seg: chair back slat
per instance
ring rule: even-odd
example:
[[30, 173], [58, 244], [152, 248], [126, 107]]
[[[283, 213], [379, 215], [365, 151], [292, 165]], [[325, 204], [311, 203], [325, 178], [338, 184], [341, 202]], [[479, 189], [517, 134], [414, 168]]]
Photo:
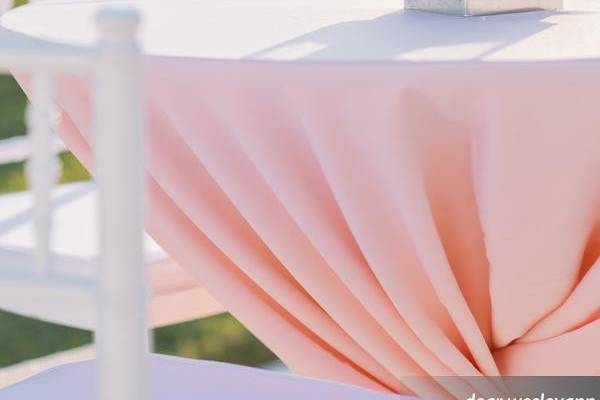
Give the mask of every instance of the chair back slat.
[[130, 10], [123, 9], [101, 12], [98, 17], [101, 34], [96, 67], [94, 149], [96, 178], [98, 183], [100, 204], [100, 237], [101, 265], [99, 273], [99, 304], [96, 342], [98, 347], [99, 400], [144, 400], [148, 398], [147, 358], [149, 353], [149, 341], [146, 306], [148, 293], [144, 276], [143, 241], [143, 230], [145, 213], [145, 152], [141, 92], [141, 62], [140, 51], [134, 37], [138, 22], [138, 15]]
[[28, 107], [26, 115], [30, 145], [32, 149], [31, 156], [26, 165], [26, 176], [32, 190], [34, 201], [33, 210], [36, 245], [34, 253], [34, 273], [39, 279], [47, 276], [50, 266], [51, 203], [52, 191], [60, 175], [61, 163], [52, 150], [54, 129], [53, 128], [54, 116], [52, 104], [52, 82], [48, 73], [43, 71], [35, 71], [32, 80], [32, 99]]

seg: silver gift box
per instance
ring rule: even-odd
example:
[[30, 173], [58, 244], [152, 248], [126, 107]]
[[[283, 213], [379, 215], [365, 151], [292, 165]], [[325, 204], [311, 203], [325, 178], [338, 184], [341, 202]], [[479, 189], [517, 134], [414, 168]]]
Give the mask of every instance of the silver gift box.
[[405, 8], [410, 9], [435, 12], [453, 15], [468, 16], [474, 16], [527, 11], [542, 10], [560, 10], [563, 6], [563, 0], [405, 0]]

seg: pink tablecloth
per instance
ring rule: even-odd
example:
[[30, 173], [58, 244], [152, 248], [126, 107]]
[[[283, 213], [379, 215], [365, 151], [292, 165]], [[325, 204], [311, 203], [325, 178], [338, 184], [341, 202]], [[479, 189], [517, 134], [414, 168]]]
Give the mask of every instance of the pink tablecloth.
[[[150, 121], [151, 208], [148, 229], [158, 242], [295, 371], [306, 375], [343, 381], [377, 389], [445, 398], [460, 396], [474, 388], [465, 379], [463, 387], [448, 386], [441, 380], [414, 380], [410, 376], [547, 375], [600, 375], [599, 265], [600, 237], [600, 17], [598, 5], [588, 0], [567, 1], [568, 11], [462, 19], [402, 11], [396, 1], [303, 1], [177, 0], [168, 4], [150, 0], [136, 3], [147, 19], [142, 38], [147, 52], [147, 93]], [[83, 45], [93, 39], [88, 20], [101, 2], [47, 1], [12, 12], [3, 20], [7, 28], [46, 39]], [[89, 98], [84, 81], [64, 79], [57, 102], [65, 112], [62, 133], [69, 147], [89, 166]]]

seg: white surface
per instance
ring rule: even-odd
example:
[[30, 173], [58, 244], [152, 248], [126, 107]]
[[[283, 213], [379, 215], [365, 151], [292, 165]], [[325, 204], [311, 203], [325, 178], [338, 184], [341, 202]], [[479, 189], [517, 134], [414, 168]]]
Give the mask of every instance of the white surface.
[[[57, 353], [47, 356], [32, 360], [25, 361], [21, 363], [0, 369], [0, 389], [10, 386], [50, 369], [66, 364], [71, 363], [85, 361], [95, 358], [96, 354], [94, 346], [89, 345]], [[262, 369], [284, 373], [291, 373], [287, 367], [279, 360], [275, 360], [259, 367]]]
[[85, 361], [95, 358], [95, 350], [93, 346], [83, 346], [83, 347], [72, 349], [31, 360], [26, 361], [0, 369], [0, 389], [16, 384], [46, 370], [60, 366], [69, 363]]
[[237, 0], [171, 0], [166, 7], [163, 0], [119, 1], [49, 0], [30, 6], [17, 8], [3, 17], [3, 24], [6, 28], [37, 37], [77, 45], [91, 44], [96, 35], [91, 22], [96, 9], [106, 3], [129, 4], [141, 9], [143, 17], [142, 39], [146, 52], [157, 55], [234, 59], [305, 60], [384, 60], [449, 61], [478, 59], [499, 61], [516, 60], [556, 60], [600, 57], [600, 2], [596, 0], [565, 0], [565, 12], [536, 12], [468, 18], [454, 17], [404, 10], [401, 0]]
[[[151, 399], [156, 400], [293, 400], [370, 400], [415, 399], [411, 397], [379, 393], [353, 386], [318, 380], [229, 364], [201, 361], [154, 355], [151, 359], [152, 385], [152, 394]], [[21, 384], [0, 390], [0, 400], [32, 400], [36, 399], [53, 400], [84, 400], [92, 399], [93, 376], [95, 367], [95, 362], [82, 362], [59, 367], [41, 374]]]

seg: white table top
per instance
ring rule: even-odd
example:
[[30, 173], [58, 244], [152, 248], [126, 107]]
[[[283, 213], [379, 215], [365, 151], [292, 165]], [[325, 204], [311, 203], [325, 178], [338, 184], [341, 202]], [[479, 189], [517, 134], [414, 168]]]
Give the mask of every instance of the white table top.
[[105, 4], [120, 4], [138, 7], [143, 15], [142, 41], [146, 52], [153, 55], [221, 59], [306, 60], [329, 61], [463, 61], [470, 60], [503, 61], [558, 60], [600, 58], [600, 0], [565, 0], [566, 8], [564, 12], [537, 12], [469, 18], [453, 17], [403, 10], [402, 0], [172, 0], [167, 5], [164, 0], [113, 1], [67, 0], [48, 0], [16, 9], [4, 16], [2, 24], [8, 29], [36, 37], [70, 44], [83, 45], [91, 43], [95, 37], [93, 18], [97, 8]]

